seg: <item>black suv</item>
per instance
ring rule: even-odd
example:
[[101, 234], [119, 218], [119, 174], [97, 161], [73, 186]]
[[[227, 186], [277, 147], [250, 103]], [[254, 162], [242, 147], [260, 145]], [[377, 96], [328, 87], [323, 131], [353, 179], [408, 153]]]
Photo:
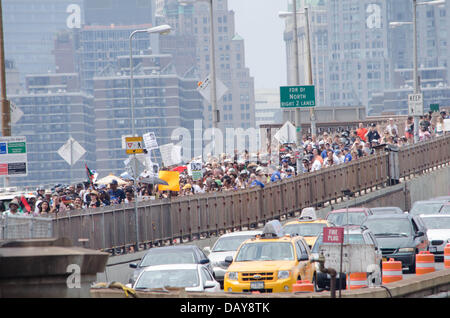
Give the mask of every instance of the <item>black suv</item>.
[[423, 222], [420, 218], [410, 214], [392, 214], [388, 215], [375, 215], [369, 216], [363, 225], [367, 226], [374, 234], [382, 252], [383, 261], [391, 258], [402, 262], [402, 266], [408, 268], [409, 273], [415, 273], [416, 254], [420, 252], [428, 250], [428, 244], [427, 229]]

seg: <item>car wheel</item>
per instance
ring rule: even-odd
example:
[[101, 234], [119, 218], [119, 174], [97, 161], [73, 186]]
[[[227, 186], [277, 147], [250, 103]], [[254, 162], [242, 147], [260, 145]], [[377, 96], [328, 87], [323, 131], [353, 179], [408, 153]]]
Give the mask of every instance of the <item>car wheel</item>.
[[318, 292], [322, 291], [322, 289], [318, 287], [317, 282], [317, 278], [316, 274], [314, 274], [312, 283], [314, 287], [314, 292]]

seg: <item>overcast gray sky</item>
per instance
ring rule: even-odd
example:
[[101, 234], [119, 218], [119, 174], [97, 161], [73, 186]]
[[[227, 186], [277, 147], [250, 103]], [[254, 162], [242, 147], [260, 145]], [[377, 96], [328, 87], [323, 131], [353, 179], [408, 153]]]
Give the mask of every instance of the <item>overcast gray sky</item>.
[[278, 17], [278, 11], [287, 11], [287, 0], [228, 0], [228, 9], [235, 11], [235, 29], [238, 34], [244, 38], [245, 48], [246, 65], [250, 70], [250, 75], [254, 77], [255, 83], [255, 89], [268, 88], [277, 89], [281, 86], [286, 85], [286, 58], [285, 45], [283, 39], [284, 21]]

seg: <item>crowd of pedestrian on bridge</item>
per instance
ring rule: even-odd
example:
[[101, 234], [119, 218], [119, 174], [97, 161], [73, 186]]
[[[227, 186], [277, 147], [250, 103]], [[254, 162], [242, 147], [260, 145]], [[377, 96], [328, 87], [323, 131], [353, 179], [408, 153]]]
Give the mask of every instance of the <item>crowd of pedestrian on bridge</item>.
[[[35, 194], [27, 198], [20, 196], [16, 197], [6, 206], [0, 203], [0, 211], [4, 214], [21, 214], [38, 216], [51, 215], [60, 212], [134, 202], [136, 190], [138, 200], [152, 200], [177, 196], [184, 196], [208, 193], [233, 191], [257, 187], [264, 188], [267, 184], [295, 176], [299, 174], [317, 171], [338, 165], [345, 164], [373, 154], [389, 145], [402, 147], [413, 143], [414, 121], [412, 117], [408, 117], [407, 122], [401, 123], [389, 118], [387, 122], [379, 125], [373, 123], [366, 127], [362, 122], [356, 130], [331, 133], [323, 132], [316, 136], [303, 135], [302, 145], [299, 149], [295, 144], [284, 144], [280, 146], [276, 162], [271, 162], [270, 154], [250, 153], [246, 150], [241, 153], [223, 154], [218, 157], [209, 157], [202, 165], [202, 178], [194, 181], [185, 166], [179, 166], [179, 191], [159, 191], [158, 185], [137, 183], [130, 179], [120, 180], [121, 184], [115, 179], [108, 185], [99, 185], [89, 182], [66, 186], [59, 185], [50, 190], [38, 187]], [[449, 119], [447, 112], [441, 110], [440, 114], [427, 114], [419, 120], [419, 141], [425, 141], [445, 134], [443, 119]], [[297, 168], [297, 158], [300, 158], [299, 162], [301, 166]]]

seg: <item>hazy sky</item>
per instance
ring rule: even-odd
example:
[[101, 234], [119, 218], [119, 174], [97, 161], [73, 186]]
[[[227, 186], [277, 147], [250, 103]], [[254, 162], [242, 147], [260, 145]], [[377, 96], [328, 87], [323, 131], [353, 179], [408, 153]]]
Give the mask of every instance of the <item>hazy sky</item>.
[[228, 0], [228, 9], [235, 11], [235, 30], [240, 36], [244, 38], [246, 65], [250, 70], [250, 75], [255, 79], [255, 89], [268, 88], [278, 89], [281, 86], [286, 85], [286, 58], [285, 45], [283, 39], [284, 21], [278, 17], [278, 11], [287, 11], [287, 0]]

